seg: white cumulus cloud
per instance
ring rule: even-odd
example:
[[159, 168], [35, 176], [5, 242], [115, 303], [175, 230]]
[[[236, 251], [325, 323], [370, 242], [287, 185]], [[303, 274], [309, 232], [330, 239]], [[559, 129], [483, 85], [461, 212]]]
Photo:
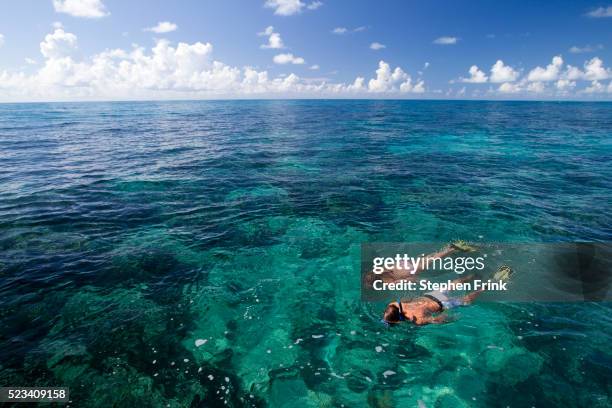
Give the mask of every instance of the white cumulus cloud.
[[0, 33], [0, 47], [2, 47], [4, 45], [5, 41], [5, 37], [4, 35]]
[[581, 80], [584, 74], [580, 69], [580, 68], [569, 65], [568, 65], [564, 73], [563, 72], [563, 76], [565, 79], [574, 80]]
[[544, 82], [532, 82], [527, 84], [527, 91], [534, 93], [543, 93], [546, 87]]
[[339, 35], [347, 33], [348, 29], [345, 27], [337, 27], [332, 30], [333, 35], [334, 34], [339, 34]]
[[298, 0], [266, 0], [264, 7], [271, 8], [275, 9], [274, 14], [286, 16], [292, 15], [301, 12], [305, 5], [302, 1]]
[[[267, 71], [260, 71], [251, 67], [235, 67], [213, 59], [213, 45], [207, 42], [181, 43], [175, 44], [165, 39], [160, 39], [149, 49], [135, 45], [130, 49], [110, 49], [85, 57], [76, 52], [78, 45], [77, 35], [56, 27], [40, 44], [42, 62], [36, 65], [34, 73], [0, 71], [0, 100], [4, 101], [152, 99], [175, 99], [225, 97], [250, 97], [307, 96], [316, 97], [352, 96], [363, 94], [416, 94], [425, 92], [425, 83], [421, 80], [413, 81], [410, 75], [399, 67], [393, 69], [385, 61], [380, 61], [374, 77], [369, 80], [359, 75], [353, 82], [345, 83], [328, 82], [325, 78], [302, 78], [293, 73], [270, 77]], [[288, 64], [304, 63], [302, 58], [289, 55], [280, 58]]]
[[279, 33], [274, 32], [274, 26], [269, 26], [262, 32], [258, 33], [259, 36], [268, 36], [268, 44], [262, 44], [260, 47], [264, 49], [280, 49], [284, 48], [284, 44], [281, 37]]
[[605, 91], [605, 88], [603, 84], [596, 80], [592, 81], [590, 86], [584, 89], [584, 93], [590, 94], [597, 93], [601, 93]]
[[[559, 55], [553, 57], [551, 63], [545, 67], [537, 66], [522, 77], [520, 72], [498, 60], [491, 68], [491, 73], [488, 78], [475, 64], [470, 69], [470, 78], [459, 78], [459, 81], [469, 83], [481, 83], [488, 82], [501, 84], [497, 90], [501, 93], [507, 94], [528, 93], [544, 94], [550, 96], [568, 96], [570, 91], [576, 91], [575, 95], [582, 93], [592, 94], [608, 92], [608, 88], [612, 88], [612, 80], [606, 85], [604, 81], [612, 79], [612, 69], [605, 66], [603, 61], [598, 57], [594, 57], [584, 62], [582, 68], [570, 65], [564, 66], [563, 58]], [[588, 82], [585, 88], [579, 89], [580, 82]]]
[[488, 78], [486, 74], [482, 71], [480, 70], [478, 66], [474, 65], [472, 65], [469, 70], [470, 78], [462, 78], [461, 80], [462, 82], [471, 83], [483, 83], [487, 82]]
[[77, 49], [77, 38], [74, 34], [65, 32], [62, 28], [56, 28], [53, 33], [46, 35], [44, 40], [40, 44], [40, 50], [44, 57], [51, 59], [58, 59], [69, 56]]
[[75, 17], [98, 18], [111, 14], [107, 12], [105, 7], [101, 0], [53, 0], [53, 5], [56, 12], [68, 14]]
[[599, 57], [595, 57], [585, 63], [584, 68], [584, 79], [592, 81], [603, 80], [610, 78], [612, 75], [611, 69], [603, 67], [603, 62]]
[[612, 17], [612, 6], [607, 6], [609, 7], [600, 7], [593, 10], [587, 13], [586, 15], [593, 18], [601, 18]]
[[398, 66], [393, 71], [389, 64], [381, 60], [378, 68], [376, 71], [376, 77], [371, 79], [368, 83], [368, 91], [377, 93], [380, 92], [394, 92], [399, 90], [401, 92], [415, 92], [413, 91], [420, 92], [424, 91], [424, 83], [420, 82], [413, 86], [411, 77]]
[[156, 25], [152, 27], [146, 28], [143, 30], [153, 32], [159, 34], [171, 32], [178, 30], [178, 26], [174, 23], [167, 21], [163, 21], [161, 22], [160, 22]]
[[530, 71], [527, 77], [528, 81], [555, 81], [559, 76], [559, 74], [563, 65], [563, 60], [561, 56], [554, 56], [550, 65], [549, 63], [545, 69], [539, 66]]
[[434, 44], [443, 45], [453, 45], [457, 43], [459, 39], [456, 37], [448, 36], [444, 36], [438, 38], [433, 41]]
[[572, 89], [576, 86], [576, 82], [566, 79], [558, 79], [560, 80], [556, 81], [555, 86], [558, 90], [562, 91], [566, 91]]
[[490, 77], [490, 81], [494, 83], [511, 82], [515, 81], [518, 77], [519, 73], [510, 66], [504, 64], [502, 60], [498, 60], [492, 67], [490, 71], [491, 73]]
[[311, 70], [318, 70], [320, 69], [319, 65], [315, 64], [313, 65], [312, 65], [308, 68]]
[[612, 69], [604, 67], [603, 61], [599, 57], [594, 57], [584, 63], [582, 71], [580, 68], [569, 65], [563, 75], [564, 78], [571, 80], [575, 80], [598, 81], [612, 78]]
[[319, 8], [324, 4], [320, 1], [314, 1], [307, 4], [300, 0], [266, 0], [263, 7], [274, 9], [274, 14], [283, 16], [287, 16], [294, 15], [300, 13], [305, 7], [309, 10], [315, 10]]
[[297, 57], [290, 53], [282, 53], [284, 54], [279, 54], [273, 57], [273, 59], [274, 63], [279, 64], [304, 64], [305, 60], [301, 57]]
[[505, 93], [517, 93], [521, 91], [522, 90], [519, 84], [518, 84], [507, 82], [500, 84], [499, 90], [500, 92]]
[[360, 92], [364, 92], [367, 90], [364, 84], [365, 84], [365, 78], [363, 77], [357, 77], [352, 84], [348, 85], [347, 90], [350, 92], [358, 93]]
[[378, 42], [374, 42], [372, 43], [371, 43], [369, 48], [373, 50], [378, 50], [386, 48], [386, 45], [382, 44]]
[[425, 84], [423, 80], [419, 80], [412, 88], [412, 92], [415, 93], [424, 93], [425, 91]]

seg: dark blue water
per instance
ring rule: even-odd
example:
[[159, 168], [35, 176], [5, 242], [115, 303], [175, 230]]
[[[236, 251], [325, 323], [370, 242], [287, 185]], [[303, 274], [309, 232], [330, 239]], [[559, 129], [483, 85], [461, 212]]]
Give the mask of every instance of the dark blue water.
[[610, 304], [478, 304], [461, 310], [458, 320], [443, 326], [387, 330], [377, 324], [380, 310], [359, 300], [359, 249], [362, 242], [473, 240], [515, 242], [610, 241], [612, 233], [612, 103], [362, 101], [217, 101], [211, 102], [11, 104], [0, 106], [0, 386], [70, 386], [72, 406], [167, 406], [380, 407], [403, 406], [450, 407], [473, 406], [602, 407], [610, 405], [612, 324]]

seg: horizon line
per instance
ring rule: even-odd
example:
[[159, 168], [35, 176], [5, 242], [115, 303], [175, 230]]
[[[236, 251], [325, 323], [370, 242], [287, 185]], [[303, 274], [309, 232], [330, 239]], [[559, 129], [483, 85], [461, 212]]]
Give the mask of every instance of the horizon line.
[[311, 98], [289, 97], [287, 98], [205, 98], [149, 99], [102, 99], [80, 100], [51, 100], [29, 101], [0, 101], [0, 105], [37, 104], [43, 104], [56, 103], [60, 104], [83, 103], [141, 103], [164, 102], [200, 102], [231, 101], [392, 101], [435, 102], [505, 102], [574, 103], [612, 103], [612, 99], [487, 99], [433, 98]]

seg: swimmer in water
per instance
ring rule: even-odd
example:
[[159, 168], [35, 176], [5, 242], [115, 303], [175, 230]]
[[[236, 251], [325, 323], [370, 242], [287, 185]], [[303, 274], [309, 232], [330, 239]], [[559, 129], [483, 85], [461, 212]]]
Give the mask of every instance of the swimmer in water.
[[424, 262], [419, 262], [416, 267], [412, 269], [408, 268], [399, 268], [395, 267], [391, 269], [386, 269], [383, 274], [368, 273], [364, 275], [364, 282], [363, 287], [371, 288], [375, 280], [381, 280], [385, 283], [389, 283], [398, 282], [402, 280], [415, 281], [419, 273], [423, 271], [423, 268], [427, 261], [433, 259], [444, 258], [458, 251], [461, 252], [472, 252], [476, 251], [476, 248], [461, 240], [458, 240], [448, 245], [437, 252], [429, 254], [425, 257]]
[[[407, 301], [399, 299], [388, 304], [384, 312], [382, 322], [387, 325], [394, 325], [404, 321], [412, 323], [416, 325], [437, 324], [441, 324], [449, 321], [448, 316], [441, 313], [451, 309], [460, 306], [470, 305], [484, 290], [479, 290], [460, 297], [450, 297], [447, 291], [434, 291], [428, 292], [417, 298]], [[512, 269], [506, 265], [500, 267], [494, 277], [497, 280], [507, 281], [512, 273]], [[473, 279], [476, 275], [471, 275], [451, 281], [454, 283], [462, 283]]]

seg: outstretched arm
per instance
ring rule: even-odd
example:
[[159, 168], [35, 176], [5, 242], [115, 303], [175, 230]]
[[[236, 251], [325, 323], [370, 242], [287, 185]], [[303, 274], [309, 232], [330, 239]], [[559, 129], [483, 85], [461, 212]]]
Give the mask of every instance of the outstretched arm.
[[[423, 271], [426, 264], [431, 260], [446, 257], [458, 250], [463, 250], [454, 243], [446, 246], [437, 252], [430, 254], [426, 256], [412, 268], [406, 269], [395, 267], [385, 270], [385, 279], [389, 282], [397, 282], [401, 280], [415, 280], [418, 274]], [[374, 274], [372, 273], [367, 275]]]
[[434, 317], [432, 316], [426, 317], [418, 320], [413, 322], [418, 325], [435, 324], [443, 324], [451, 321], [447, 315], [439, 315]]
[[417, 264], [412, 274], [414, 278], [418, 274], [423, 271], [424, 268], [428, 261], [440, 258], [444, 258], [451, 254], [457, 250], [453, 245], [448, 245], [439, 251], [425, 256], [423, 260]]
[[423, 263], [419, 263], [414, 272], [414, 276], [423, 270], [424, 264], [428, 262], [428, 260], [432, 260], [440, 258], [444, 258], [457, 251], [467, 252], [471, 252], [476, 251], [475, 247], [462, 240], [458, 240], [449, 244], [437, 252], [427, 255]]
[[463, 301], [464, 305], [466, 305], [470, 304], [483, 292], [482, 288], [481, 290], [475, 291], [468, 294], [463, 297]]

